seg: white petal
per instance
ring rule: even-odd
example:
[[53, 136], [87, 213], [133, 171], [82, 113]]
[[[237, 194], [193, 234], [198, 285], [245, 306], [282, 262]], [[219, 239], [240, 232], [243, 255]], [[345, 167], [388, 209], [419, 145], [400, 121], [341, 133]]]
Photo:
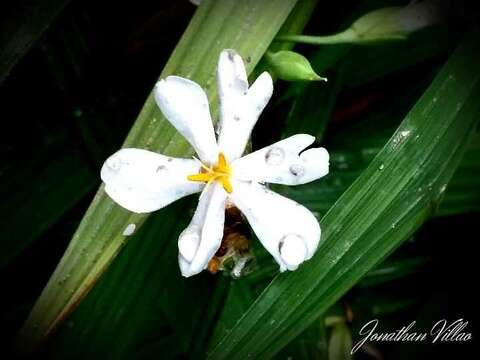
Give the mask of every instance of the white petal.
[[191, 222], [187, 228], [182, 232], [179, 238], [179, 265], [183, 276], [188, 277], [197, 274], [206, 268], [210, 260], [214, 255], [220, 246], [223, 236], [225, 212], [225, 204], [227, 195], [222, 186], [215, 182], [206, 187], [200, 196], [199, 203]]
[[269, 190], [260, 184], [244, 182], [233, 180], [233, 190], [231, 197], [234, 203], [246, 217], [255, 233], [264, 246], [271, 254], [280, 266], [280, 270], [295, 270], [300, 263], [311, 258], [317, 249], [321, 234], [319, 223], [311, 212], [301, 205]]
[[179, 265], [180, 270], [182, 275], [186, 277], [191, 275], [185, 275], [188, 274], [189, 272], [190, 263], [187, 260], [183, 258], [183, 256], [179, 253], [178, 257]]
[[217, 79], [218, 91], [220, 98], [228, 97], [234, 94], [241, 95], [245, 93], [248, 89], [248, 82], [245, 67], [242, 59], [233, 49], [226, 49], [220, 53], [217, 71]]
[[153, 152], [141, 149], [130, 148], [120, 150], [106, 160], [101, 170], [101, 177], [105, 184], [105, 191], [113, 200], [126, 209], [138, 213], [145, 213], [157, 210], [182, 197], [201, 191], [205, 184], [187, 181], [187, 175], [198, 173], [199, 165], [197, 161], [192, 159], [184, 159], [167, 157]]
[[243, 62], [240, 56], [234, 50], [224, 50], [220, 55], [217, 74], [220, 104], [220, 112], [219, 135], [218, 142], [220, 150], [224, 153], [228, 161], [232, 161], [242, 155], [249, 138], [252, 130], [259, 116], [268, 102], [273, 92], [273, 83], [270, 75], [266, 72], [262, 73], [257, 79], [252, 86], [248, 89], [247, 76]]
[[202, 161], [211, 164], [217, 162], [218, 150], [211, 118], [207, 96], [201, 87], [196, 83], [187, 79], [175, 76], [170, 76], [165, 79], [158, 82], [155, 87], [155, 99], [162, 112], [170, 122], [190, 143]]
[[322, 177], [329, 173], [329, 155], [326, 149], [322, 148], [312, 148], [305, 151], [298, 155], [301, 151], [313, 143], [315, 139], [313, 136], [305, 134], [297, 134], [247, 155], [235, 161], [231, 164], [233, 177], [240, 180], [246, 180], [260, 182], [275, 183], [289, 185], [297, 185], [307, 183]]

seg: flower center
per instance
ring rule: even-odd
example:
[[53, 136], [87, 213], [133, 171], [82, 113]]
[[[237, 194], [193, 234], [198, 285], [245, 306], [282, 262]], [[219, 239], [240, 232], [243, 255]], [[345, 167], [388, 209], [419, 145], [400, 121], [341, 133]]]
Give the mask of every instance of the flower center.
[[230, 181], [231, 171], [230, 167], [223, 153], [219, 153], [218, 157], [218, 161], [216, 165], [212, 167], [209, 167], [203, 164], [201, 166], [200, 172], [197, 174], [190, 175], [186, 178], [191, 181], [204, 182], [208, 184], [214, 181], [220, 182], [227, 193], [231, 193], [233, 189]]

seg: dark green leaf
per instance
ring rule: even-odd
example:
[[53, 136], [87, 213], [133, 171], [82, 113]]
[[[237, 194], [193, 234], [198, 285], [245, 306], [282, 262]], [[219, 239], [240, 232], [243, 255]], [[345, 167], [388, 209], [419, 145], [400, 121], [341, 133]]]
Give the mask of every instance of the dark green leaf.
[[60, 153], [58, 157], [50, 160], [49, 166], [44, 165], [42, 156], [31, 161], [26, 171], [19, 172], [7, 171], [2, 179], [1, 183], [4, 188], [10, 188], [14, 187], [16, 191], [6, 194], [0, 205], [0, 212], [3, 222], [9, 225], [4, 228], [4, 240], [0, 244], [0, 268], [7, 265], [37, 237], [46, 230], [71, 208], [98, 184], [97, 176], [88, 165], [77, 149], [69, 149]]
[[463, 42], [437, 76], [431, 85], [407, 116], [390, 140], [363, 173], [341, 197], [322, 220], [323, 241], [315, 257], [295, 272], [278, 275], [231, 330], [211, 352], [210, 359], [270, 358], [310, 324], [364, 275], [410, 236], [436, 209], [446, 186], [458, 164], [473, 133], [479, 110], [480, 75], [478, 65], [480, 58], [480, 43], [474, 35]]

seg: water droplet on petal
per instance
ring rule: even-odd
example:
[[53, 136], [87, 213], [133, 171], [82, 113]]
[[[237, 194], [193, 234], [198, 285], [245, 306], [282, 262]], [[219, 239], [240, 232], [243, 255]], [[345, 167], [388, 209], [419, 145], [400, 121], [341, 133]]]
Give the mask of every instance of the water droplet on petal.
[[278, 147], [271, 147], [267, 152], [265, 156], [265, 160], [268, 165], [278, 165], [282, 163], [285, 157], [285, 153], [283, 149]]
[[282, 259], [287, 265], [288, 269], [294, 269], [300, 264], [304, 261], [307, 256], [307, 249], [303, 238], [298, 235], [294, 234], [290, 234], [285, 236], [281, 241], [279, 245], [279, 249]]
[[121, 167], [121, 162], [118, 158], [114, 157], [110, 157], [112, 158], [107, 159], [106, 164], [111, 170], [115, 171], [119, 171]]
[[296, 164], [294, 164], [290, 166], [290, 173], [299, 178], [303, 176], [305, 173], [305, 169], [302, 165]]
[[200, 240], [198, 232], [187, 228], [182, 233], [179, 237], [178, 244], [179, 252], [187, 262], [192, 262], [194, 258], [198, 248]]

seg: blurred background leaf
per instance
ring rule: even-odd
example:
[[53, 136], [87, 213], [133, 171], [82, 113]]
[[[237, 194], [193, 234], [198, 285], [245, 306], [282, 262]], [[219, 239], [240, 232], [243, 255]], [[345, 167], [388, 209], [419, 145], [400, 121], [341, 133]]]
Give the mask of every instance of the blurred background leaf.
[[17, 62], [21, 59], [48, 28], [70, 0], [52, 0], [39, 2], [32, 0], [26, 0], [28, 1], [2, 2], [0, 14], [0, 84], [3, 82]]

